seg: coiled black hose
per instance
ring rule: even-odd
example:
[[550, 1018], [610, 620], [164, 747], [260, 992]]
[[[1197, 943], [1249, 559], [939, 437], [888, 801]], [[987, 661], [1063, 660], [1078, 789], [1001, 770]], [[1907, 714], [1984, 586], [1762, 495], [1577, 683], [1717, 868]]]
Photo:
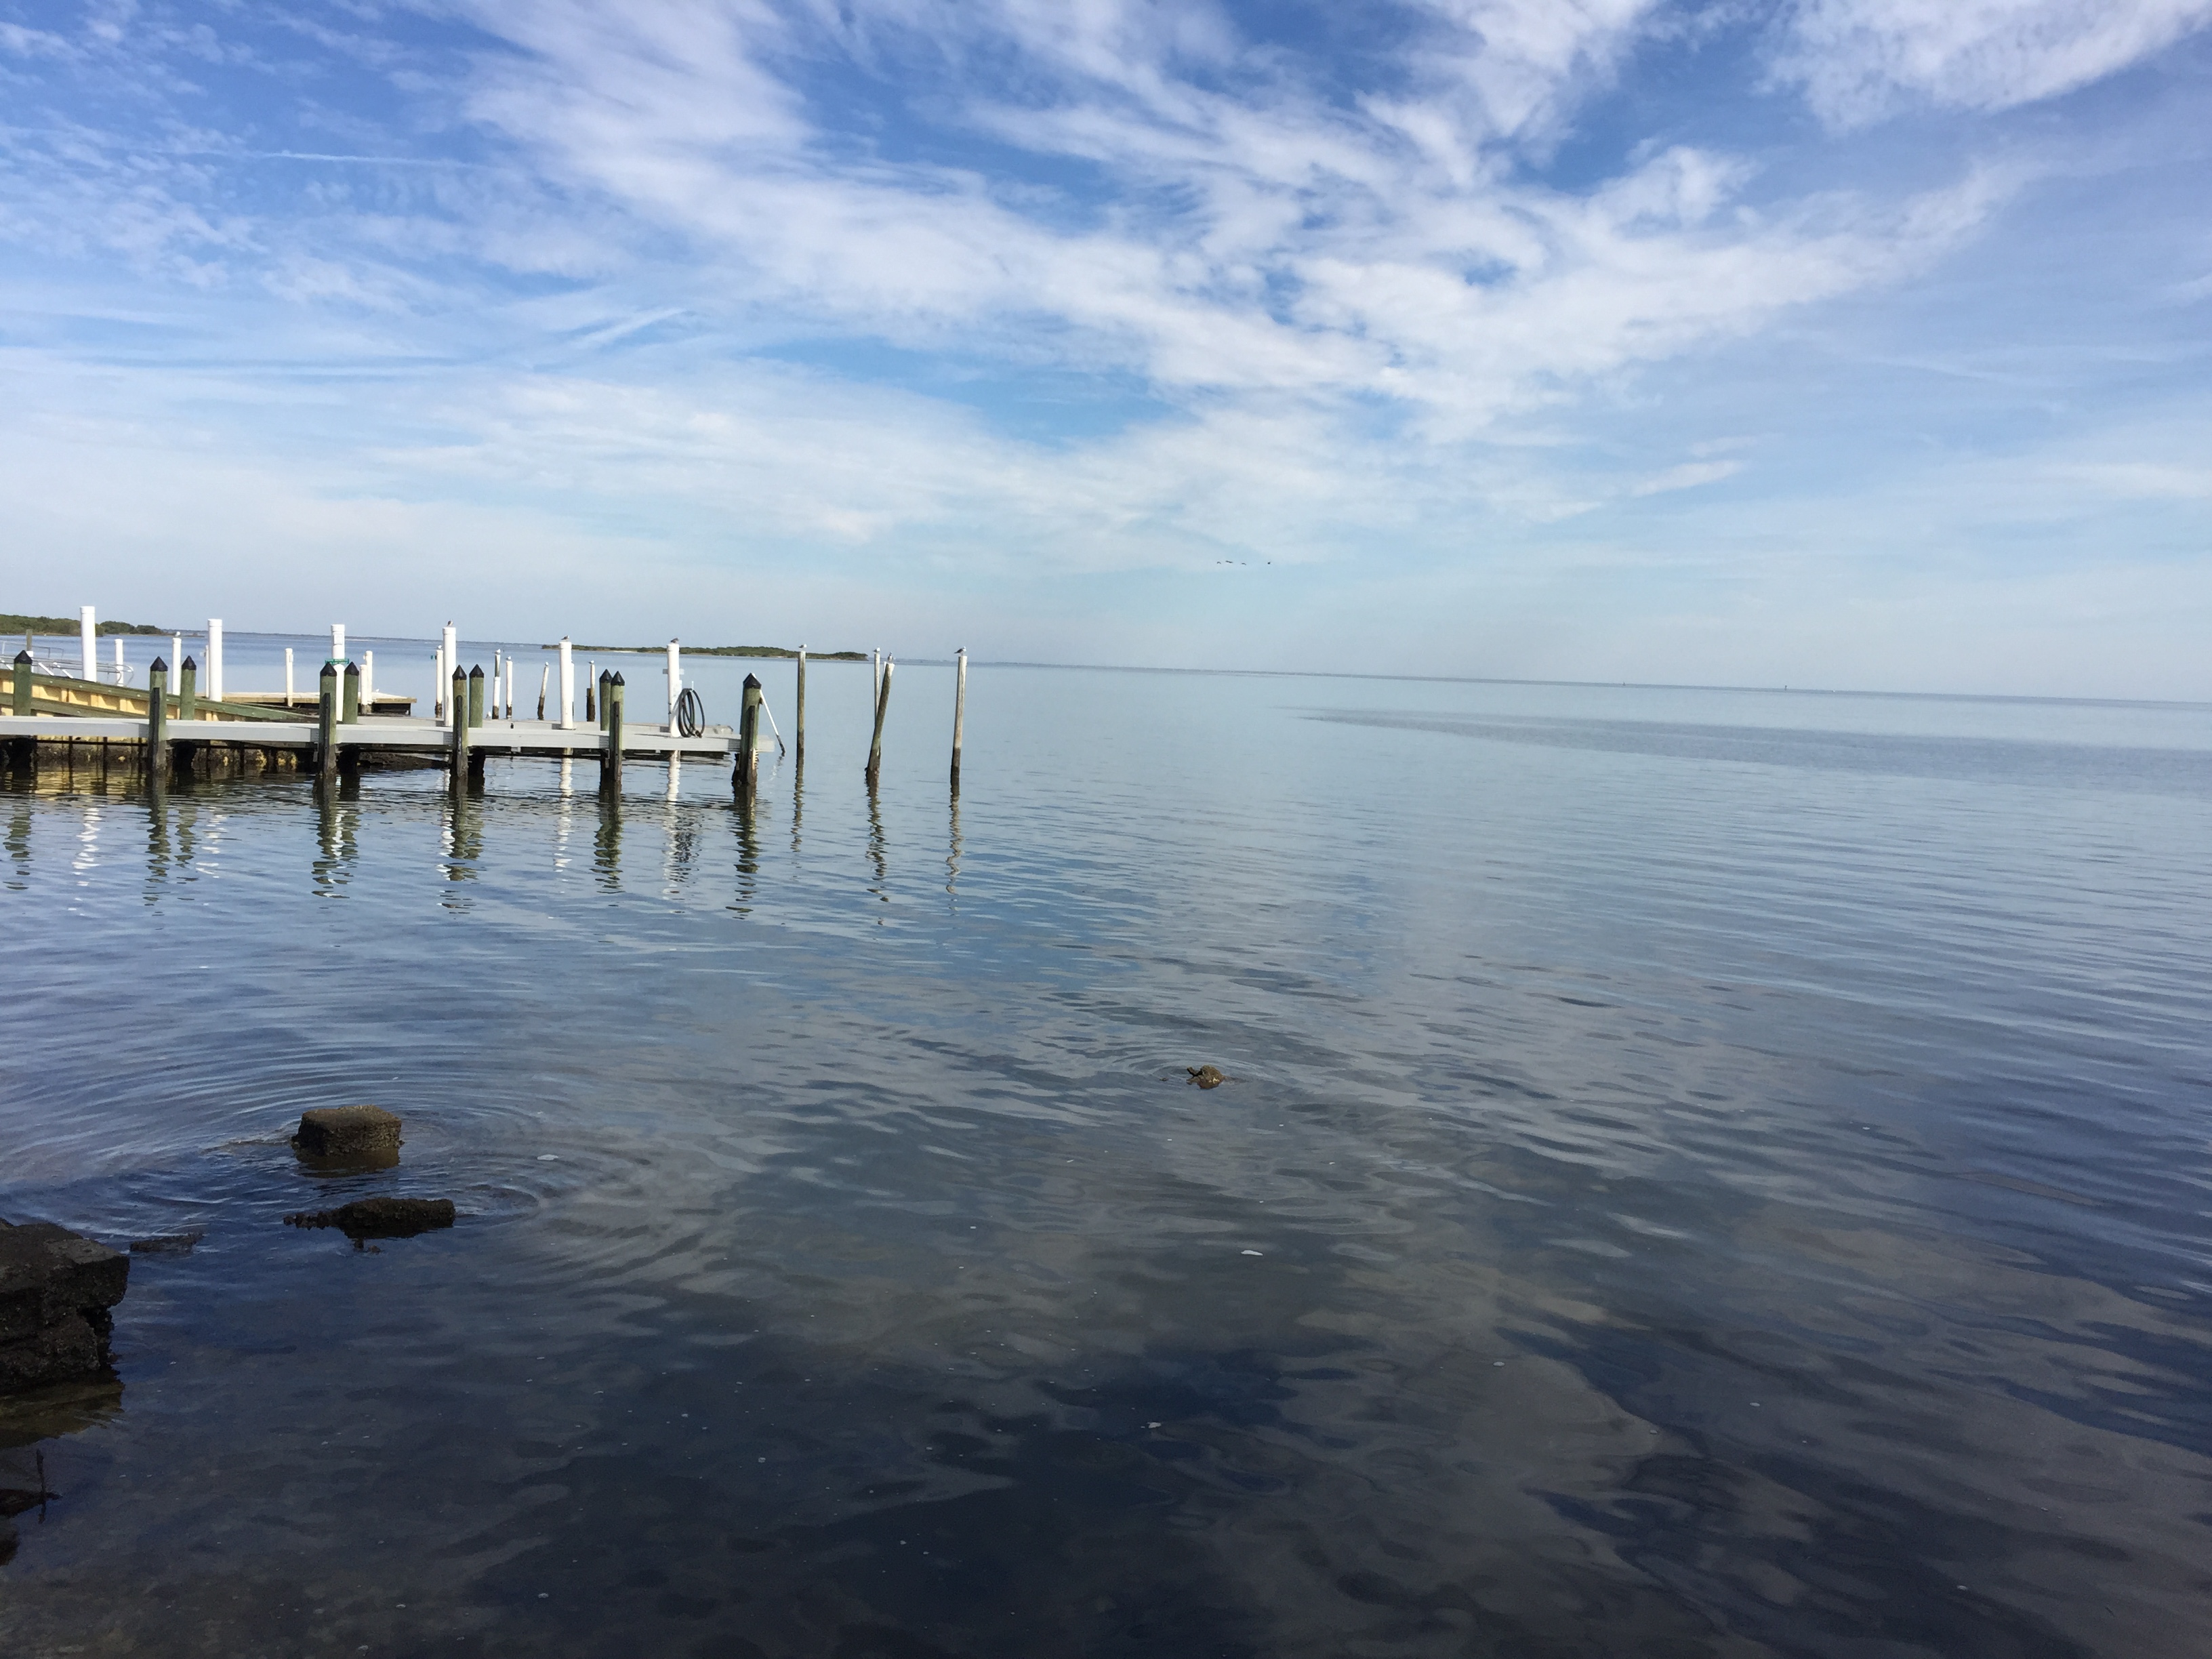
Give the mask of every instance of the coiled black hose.
[[696, 690], [687, 687], [679, 693], [676, 707], [677, 728], [679, 735], [689, 738], [700, 736], [704, 730], [706, 720], [703, 702]]

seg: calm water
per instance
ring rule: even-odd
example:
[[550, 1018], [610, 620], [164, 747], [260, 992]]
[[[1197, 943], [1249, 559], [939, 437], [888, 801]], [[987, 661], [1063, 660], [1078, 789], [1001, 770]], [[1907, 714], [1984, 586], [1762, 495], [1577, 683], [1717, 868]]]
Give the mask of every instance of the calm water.
[[[138, 1256], [116, 1332], [120, 1384], [0, 1411], [0, 1487], [32, 1486], [34, 1439], [58, 1500], [19, 1516], [0, 1582], [0, 1652], [104, 1655], [2186, 1655], [2212, 1615], [2212, 1283], [2206, 1215], [2212, 1150], [2212, 708], [977, 668], [963, 799], [948, 802], [949, 670], [901, 667], [880, 799], [862, 791], [866, 672], [825, 665], [811, 676], [808, 769], [774, 766], [749, 823], [717, 768], [632, 765], [618, 811], [546, 762], [492, 763], [483, 797], [452, 805], [436, 771], [381, 772], [325, 802], [294, 775], [179, 787], [161, 807], [90, 768], [0, 795], [0, 910], [9, 951], [0, 1215], [58, 1219], [112, 1241], [203, 1229], [193, 1254]], [[406, 1116], [402, 1166], [334, 1180], [303, 1172], [284, 1140], [302, 1108], [366, 1099]], [[380, 1191], [453, 1196], [461, 1224], [372, 1253], [279, 1224], [289, 1210]], [[746, 664], [696, 663], [712, 718], [726, 718]], [[270, 685], [269, 642], [232, 640], [231, 686]], [[385, 685], [427, 689], [428, 647], [394, 645]], [[1237, 1080], [1203, 1093], [1182, 1068], [1211, 1060]], [[761, 671], [788, 732], [789, 667]]]

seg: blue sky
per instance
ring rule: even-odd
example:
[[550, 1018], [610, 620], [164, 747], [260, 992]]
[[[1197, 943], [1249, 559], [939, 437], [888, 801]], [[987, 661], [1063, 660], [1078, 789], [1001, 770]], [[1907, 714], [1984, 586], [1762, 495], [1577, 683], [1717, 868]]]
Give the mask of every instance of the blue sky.
[[1076, 661], [2212, 698], [2212, 0], [1814, 0], [1765, 4], [1577, 0], [1224, 5], [1105, 0], [586, 0], [178, 5], [0, 0], [0, 464], [7, 607], [381, 633], [766, 641]]

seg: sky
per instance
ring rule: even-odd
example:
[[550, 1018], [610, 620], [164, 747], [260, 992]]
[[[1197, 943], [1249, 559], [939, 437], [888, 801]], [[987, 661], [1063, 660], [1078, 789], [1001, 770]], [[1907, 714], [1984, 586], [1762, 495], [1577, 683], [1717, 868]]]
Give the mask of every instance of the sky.
[[0, 3], [0, 608], [302, 632], [342, 620], [357, 634], [781, 643], [1006, 660], [2212, 700], [2212, 0], [428, 0]]

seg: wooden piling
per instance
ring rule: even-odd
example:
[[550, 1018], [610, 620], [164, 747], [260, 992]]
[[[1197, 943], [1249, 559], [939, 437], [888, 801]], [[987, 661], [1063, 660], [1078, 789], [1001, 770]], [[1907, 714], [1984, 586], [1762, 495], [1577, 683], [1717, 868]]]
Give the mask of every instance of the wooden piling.
[[882, 661], [880, 681], [877, 696], [872, 742], [865, 774], [867, 787], [872, 793], [877, 787], [879, 775], [883, 735], [890, 695], [893, 664], [887, 655]]
[[484, 723], [485, 699], [484, 674], [479, 664], [471, 668], [467, 678], [466, 707], [468, 714], [468, 724], [473, 728], [481, 728]]
[[464, 790], [469, 766], [469, 726], [466, 717], [468, 686], [465, 674], [456, 665], [451, 672], [448, 698], [446, 702], [451, 733], [450, 785], [457, 793]]
[[[149, 671], [148, 728], [145, 760], [149, 784], [157, 788], [166, 784], [168, 754], [167, 732], [168, 677], [167, 664], [157, 656]], [[18, 679], [23, 672], [19, 657]]]
[[536, 720], [543, 723], [546, 718], [547, 700], [551, 665], [548, 663], [541, 665], [541, 684], [538, 699]]
[[177, 716], [180, 722], [193, 722], [198, 720], [197, 678], [198, 665], [194, 659], [186, 656], [179, 668], [177, 696], [178, 703]]
[[795, 728], [793, 743], [795, 764], [803, 767], [805, 722], [806, 647], [802, 644], [798, 652], [796, 662]]
[[343, 672], [340, 713], [340, 722], [346, 724], [357, 723], [359, 719], [362, 687], [360, 669], [349, 661]]
[[750, 806], [757, 793], [758, 775], [757, 739], [763, 699], [762, 684], [757, 676], [749, 672], [744, 683], [742, 709], [738, 732], [738, 750], [732, 770], [732, 787], [742, 800]]
[[599, 728], [603, 733], [607, 728], [608, 713], [608, 688], [613, 675], [612, 671], [600, 671], [597, 677], [596, 686], [598, 703], [596, 719]]
[[619, 793], [623, 757], [624, 682], [620, 672], [614, 672], [605, 681], [603, 704], [605, 735], [601, 760], [600, 787], [604, 793]]
[[963, 647], [956, 653], [956, 701], [950, 778], [951, 790], [957, 793], [960, 786], [964, 728], [964, 708], [967, 663], [966, 653]]
[[17, 653], [13, 663], [12, 712], [15, 716], [28, 717], [33, 714], [32, 691], [34, 659], [27, 646]]
[[338, 675], [334, 663], [326, 661], [319, 676], [319, 772], [324, 779], [334, 779], [337, 770], [337, 733], [339, 709]]

